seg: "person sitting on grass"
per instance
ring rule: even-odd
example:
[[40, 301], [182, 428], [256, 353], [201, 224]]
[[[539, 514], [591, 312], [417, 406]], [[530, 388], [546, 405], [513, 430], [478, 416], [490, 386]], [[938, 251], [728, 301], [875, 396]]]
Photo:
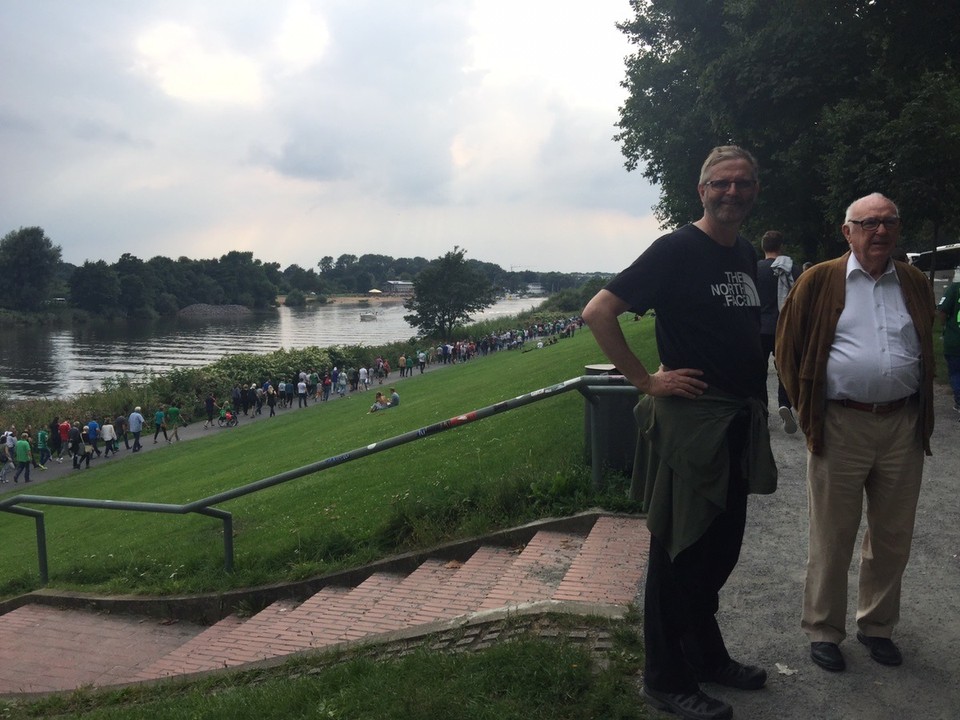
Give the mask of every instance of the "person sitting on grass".
[[395, 407], [399, 406], [400, 402], [400, 397], [395, 388], [391, 387], [390, 390], [391, 395], [389, 402], [389, 407]]
[[385, 409], [389, 407], [389, 403], [384, 396], [382, 392], [377, 392], [376, 395], [375, 402], [370, 408], [368, 414], [376, 412]]

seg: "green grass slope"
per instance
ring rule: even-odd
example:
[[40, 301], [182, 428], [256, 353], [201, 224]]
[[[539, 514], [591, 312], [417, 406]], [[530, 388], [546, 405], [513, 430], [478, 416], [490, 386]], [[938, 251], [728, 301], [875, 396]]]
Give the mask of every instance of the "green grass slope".
[[[572, 512], [592, 504], [618, 504], [624, 496], [616, 486], [602, 498], [590, 494], [589, 469], [583, 465], [583, 397], [572, 392], [218, 505], [234, 514], [235, 573], [224, 573], [221, 524], [212, 518], [44, 506], [48, 543], [50, 587], [114, 593], [182, 593], [231, 588], [302, 578], [367, 561], [393, 552], [496, 529], [547, 514]], [[372, 392], [213, 434], [203, 440], [182, 443], [43, 484], [32, 494], [181, 504], [303, 466], [582, 374], [585, 365], [605, 361], [587, 330], [539, 350], [503, 352], [403, 381], [401, 407], [368, 416]], [[33, 521], [3, 512], [0, 516], [0, 546], [18, 550], [0, 555], [0, 596], [8, 596], [39, 587]], [[652, 320], [636, 322], [624, 317], [623, 330], [646, 362], [656, 365]]]

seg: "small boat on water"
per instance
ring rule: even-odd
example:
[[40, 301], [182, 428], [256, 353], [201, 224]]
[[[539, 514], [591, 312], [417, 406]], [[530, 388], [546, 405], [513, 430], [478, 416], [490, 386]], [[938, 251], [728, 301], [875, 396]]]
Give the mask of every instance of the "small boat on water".
[[359, 314], [361, 322], [376, 321], [377, 319], [378, 313], [373, 311], [364, 311]]

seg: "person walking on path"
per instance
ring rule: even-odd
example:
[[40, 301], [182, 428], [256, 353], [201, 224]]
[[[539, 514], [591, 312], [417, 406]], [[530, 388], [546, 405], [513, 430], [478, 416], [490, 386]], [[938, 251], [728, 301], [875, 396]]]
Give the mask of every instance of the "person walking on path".
[[141, 433], [146, 420], [141, 413], [141, 406], [136, 406], [134, 410], [130, 415], [128, 419], [128, 426], [130, 431], [134, 437], [134, 442], [132, 448], [133, 453], [141, 450], [142, 446], [140, 442]]
[[180, 441], [179, 432], [179, 427], [184, 424], [182, 418], [180, 409], [176, 405], [172, 404], [166, 409], [166, 422], [168, 429], [171, 431], [172, 437], [171, 443], [174, 440], [178, 442]]
[[847, 665], [838, 645], [846, 638], [848, 572], [866, 498], [867, 529], [862, 540], [856, 638], [869, 649], [870, 658], [884, 665], [901, 665], [903, 655], [891, 638], [899, 620], [902, 577], [909, 558], [925, 454], [929, 454], [933, 423], [933, 325], [935, 309], [931, 287], [920, 270], [890, 258], [900, 237], [901, 219], [895, 203], [877, 192], [851, 203], [841, 228], [850, 250], [840, 258], [816, 265], [802, 274], [781, 311], [776, 342], [776, 357], [781, 379], [798, 412], [799, 424], [806, 437], [809, 540], [801, 626], [809, 639], [811, 661], [829, 671], [843, 671]]
[[101, 436], [104, 442], [104, 457], [107, 458], [111, 456], [111, 452], [115, 456], [118, 450], [117, 438], [115, 428], [109, 418], [104, 418], [104, 423], [101, 427]]
[[100, 427], [98, 422], [92, 416], [86, 426], [92, 451], [98, 457], [102, 456], [99, 447], [99, 431]]
[[960, 270], [957, 270], [951, 283], [946, 289], [938, 305], [938, 310], [943, 321], [943, 329], [942, 334], [944, 358], [946, 363], [949, 381], [953, 394], [953, 408], [960, 421]]
[[170, 440], [167, 434], [166, 419], [166, 413], [164, 405], [161, 405], [156, 411], [154, 417], [155, 432], [153, 441], [156, 445], [158, 442], [158, 435], [162, 432], [165, 439], [169, 444]]
[[128, 433], [128, 416], [123, 413], [119, 413], [114, 420], [114, 430], [116, 435], [115, 446], [115, 453], [119, 448], [119, 443], [122, 439], [126, 450], [130, 450], [130, 447]]
[[[733, 717], [731, 705], [702, 691], [702, 681], [754, 691], [766, 685], [766, 670], [731, 659], [717, 621], [720, 592], [737, 562], [744, 534], [748, 493], [773, 493], [777, 478], [766, 425], [766, 372], [760, 340], [755, 250], [738, 232], [759, 193], [757, 162], [750, 153], [736, 146], [715, 147], [702, 166], [697, 189], [704, 211], [701, 219], [659, 238], [632, 264], [589, 301], [582, 314], [604, 354], [643, 394], [635, 411], [641, 430], [634, 476], [644, 487], [644, 506], [651, 535], [644, 601], [644, 693], [650, 705], [690, 719], [721, 720]], [[626, 343], [618, 318], [626, 311], [642, 314], [655, 309], [657, 344], [662, 365], [651, 373]]]
[[[760, 298], [760, 336], [766, 364], [774, 351], [776, 327], [780, 309], [794, 283], [800, 274], [800, 269], [788, 255], [783, 254], [783, 235], [778, 230], [766, 231], [761, 240], [761, 246], [765, 257], [757, 263], [757, 288]], [[778, 380], [778, 413], [781, 419], [784, 431], [788, 434], [796, 433], [798, 428], [789, 399], [782, 385]]]
[[74, 457], [74, 468], [79, 469], [85, 463], [86, 469], [89, 469], [91, 458], [92, 460], [93, 448], [90, 436], [90, 430], [88, 424], [79, 428], [80, 437], [78, 450]]
[[216, 411], [219, 407], [213, 394], [212, 393], [208, 393], [204, 401], [205, 410], [207, 418], [206, 422], [204, 424], [203, 428], [206, 429], [214, 426], [215, 414]]
[[62, 454], [64, 449], [67, 448], [68, 457], [70, 457], [71, 453], [69, 445], [69, 437], [71, 426], [71, 424], [69, 420], [65, 418], [59, 425], [59, 432], [61, 445], [59, 454], [58, 455], [58, 463], [62, 462]]
[[33, 458], [33, 453], [30, 445], [28, 433], [23, 432], [19, 440], [16, 441], [14, 455], [17, 467], [14, 477], [14, 483], [17, 483], [21, 473], [24, 473], [25, 483], [30, 483], [30, 469]]

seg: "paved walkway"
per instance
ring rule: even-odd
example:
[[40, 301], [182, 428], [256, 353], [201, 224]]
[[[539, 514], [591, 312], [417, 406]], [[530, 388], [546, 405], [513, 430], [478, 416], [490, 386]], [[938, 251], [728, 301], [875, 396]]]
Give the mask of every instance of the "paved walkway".
[[[44, 471], [31, 467], [31, 484], [25, 484], [22, 474], [19, 484], [14, 484], [12, 471], [7, 483], [0, 485], [0, 495], [33, 487], [48, 480], [73, 474], [81, 478], [86, 469], [73, 470], [71, 459], [64, 448], [62, 462], [58, 463], [55, 459], [49, 460]], [[402, 383], [420, 376], [419, 368], [415, 367], [412, 376], [399, 377], [398, 370], [392, 370], [390, 376], [381, 386], [375, 380], [368, 391], [349, 392], [343, 399], [333, 392], [327, 402], [345, 401], [357, 402], [367, 407], [372, 404], [377, 391], [386, 392], [390, 387], [397, 386], [402, 397]], [[180, 442], [188, 441], [222, 432], [230, 432], [233, 428], [204, 428], [205, 417], [200, 417], [179, 430]], [[154, 430], [152, 420], [155, 409], [143, 408], [142, 413], [148, 422], [141, 436], [142, 452], [149, 452], [168, 446], [161, 432], [156, 443], [153, 438]], [[90, 465], [91, 470], [101, 464], [117, 462], [134, 455], [121, 441], [119, 453], [109, 456], [94, 456]], [[278, 406], [276, 412], [278, 416], [293, 412], [316, 411], [327, 403], [310, 398], [307, 408], [297, 408], [295, 399], [293, 407], [282, 409]], [[269, 408], [264, 404], [261, 415], [251, 411], [246, 415], [239, 414], [240, 425], [269, 420]], [[435, 363], [426, 365], [425, 374], [442, 369], [456, 370], [458, 364], [444, 364]], [[133, 438], [131, 433], [128, 440], [132, 447]]]

